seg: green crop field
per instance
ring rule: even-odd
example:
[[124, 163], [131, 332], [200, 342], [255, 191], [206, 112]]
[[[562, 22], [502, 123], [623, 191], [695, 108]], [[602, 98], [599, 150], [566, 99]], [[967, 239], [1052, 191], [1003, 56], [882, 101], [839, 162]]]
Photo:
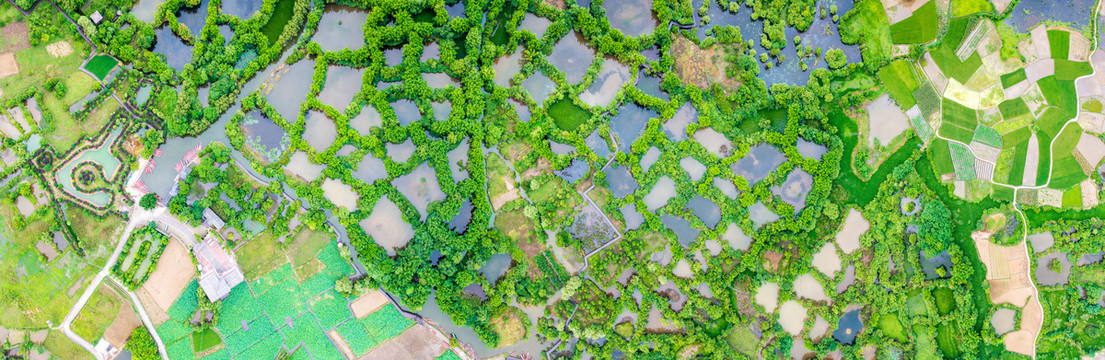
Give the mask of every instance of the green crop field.
[[917, 89], [920, 84], [915, 74], [913, 64], [907, 60], [898, 60], [891, 63], [879, 70], [878, 76], [891, 95], [898, 103], [902, 109], [908, 109], [916, 104], [916, 100], [913, 96], [913, 91]]
[[[1009, 173], [1014, 164], [1013, 161], [1015, 159], [1016, 151], [1015, 147], [1002, 150], [996, 162], [994, 170], [993, 178], [992, 178], [995, 183], [1009, 184]], [[1017, 166], [1023, 166], [1022, 164]]]
[[1028, 142], [1032, 134], [1032, 130], [1026, 127], [1014, 131], [1007, 134], [1003, 136], [1001, 140], [1003, 145], [1003, 149], [1013, 148], [1014, 147], [1019, 146]]
[[1048, 103], [1049, 104], [1060, 108], [1068, 114], [1067, 118], [1073, 118], [1077, 112], [1078, 103], [1076, 89], [1073, 81], [1061, 81], [1055, 76], [1049, 76], [1037, 81], [1040, 89]]
[[989, 1], [985, 0], [957, 0], [952, 2], [953, 8], [952, 16], [957, 17], [967, 16], [979, 13], [991, 13], [995, 11], [993, 4]]
[[949, 143], [951, 157], [957, 178], [964, 180], [969, 180], [977, 177], [974, 166], [975, 157], [970, 152], [967, 146], [956, 143]]
[[1008, 184], [1015, 185], [1031, 185], [1029, 184], [1023, 184], [1023, 178], [1025, 169], [1024, 165], [1027, 158], [1028, 146], [1028, 142], [1026, 141], [1014, 147], [1014, 156], [1008, 178]]
[[119, 62], [109, 55], [95, 55], [86, 63], [84, 68], [96, 76], [99, 80], [103, 81], [107, 76], [117, 65]]
[[910, 17], [891, 25], [890, 30], [895, 44], [920, 44], [929, 42], [935, 40], [938, 28], [938, 17], [936, 1], [932, 0], [915, 10]]
[[1055, 71], [1054, 73], [1057, 80], [1064, 81], [1072, 81], [1080, 77], [1093, 73], [1093, 68], [1089, 62], [1081, 62], [1062, 59], [1055, 59]]
[[1051, 147], [1047, 144], [1051, 144], [1053, 137], [1041, 131], [1037, 131], [1036, 135], [1040, 145], [1039, 148], [1039, 159], [1037, 169], [1037, 173], [1036, 186], [1040, 186], [1046, 184], [1048, 181], [1049, 175], [1049, 170], [1051, 162]]
[[1018, 69], [1012, 72], [1002, 75], [1000, 79], [1003, 87], [1006, 88], [1019, 83], [1027, 79], [1026, 71], [1022, 68], [1018, 68]]
[[953, 124], [966, 129], [974, 129], [978, 124], [977, 111], [950, 100], [945, 100], [943, 103], [943, 117], [946, 124], [948, 123]]
[[565, 98], [551, 104], [547, 110], [549, 116], [553, 119], [555, 123], [560, 129], [568, 131], [573, 131], [577, 129], [585, 122], [589, 119], [591, 115], [588, 111], [577, 105], [569, 98]]
[[1054, 59], [1067, 59], [1069, 54], [1070, 38], [1070, 34], [1068, 31], [1060, 30], [1046, 30], [1051, 52], [1050, 57]]
[[940, 127], [939, 132], [940, 135], [949, 139], [967, 143], [971, 142], [974, 137], [974, 133], [973, 130], [969, 130], [952, 124], [945, 124]]
[[1002, 148], [1002, 137], [994, 129], [984, 126], [978, 126], [975, 131], [973, 140], [978, 142], [984, 144], [998, 148]]
[[956, 50], [967, 34], [971, 20], [967, 18], [956, 18], [951, 20], [948, 30], [940, 46], [933, 48], [930, 53], [933, 59], [946, 76], [965, 84], [975, 72], [982, 64], [981, 58], [977, 52], [973, 52], [965, 61], [960, 61], [956, 54]]
[[941, 108], [942, 96], [936, 92], [936, 90], [930, 82], [925, 82], [912, 93], [913, 97], [922, 113], [927, 116], [931, 116], [939, 112]]
[[931, 156], [933, 160], [935, 170], [938, 176], [955, 172], [950, 153], [949, 142], [940, 138], [936, 138], [930, 145]]
[[1070, 119], [1062, 111], [1053, 107], [1045, 110], [1036, 122], [1036, 127], [1045, 133], [1049, 138], [1053, 138], [1059, 134], [1059, 133]]
[[1054, 164], [1052, 179], [1049, 187], [1057, 189], [1064, 189], [1076, 185], [1087, 177], [1079, 163], [1072, 153], [1079, 140], [1083, 131], [1080, 126], [1073, 124], [1070, 126], [1066, 126], [1060, 134], [1055, 138], [1053, 154]]
[[1062, 206], [1066, 208], [1073, 208], [1082, 206], [1082, 195], [1081, 186], [1074, 186], [1069, 189], [1063, 192], [1062, 201]]
[[880, 316], [878, 325], [879, 329], [889, 336], [903, 343], [907, 341], [907, 337], [905, 331], [905, 329], [902, 324], [897, 313], [893, 313], [891, 314], [887, 314]]
[[1010, 119], [1030, 113], [1030, 109], [1022, 98], [1018, 97], [1013, 99], [1007, 100], [999, 104], [999, 110], [1004, 119]]

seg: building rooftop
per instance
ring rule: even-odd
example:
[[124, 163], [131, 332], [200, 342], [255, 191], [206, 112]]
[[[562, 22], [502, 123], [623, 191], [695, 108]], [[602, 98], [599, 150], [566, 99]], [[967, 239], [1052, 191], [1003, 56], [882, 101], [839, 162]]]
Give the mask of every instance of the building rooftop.
[[225, 298], [234, 287], [244, 281], [244, 276], [237, 264], [236, 259], [221, 246], [221, 242], [216, 236], [209, 232], [203, 241], [197, 244], [192, 250], [199, 264], [200, 272], [199, 285], [204, 291], [210, 301], [214, 302]]

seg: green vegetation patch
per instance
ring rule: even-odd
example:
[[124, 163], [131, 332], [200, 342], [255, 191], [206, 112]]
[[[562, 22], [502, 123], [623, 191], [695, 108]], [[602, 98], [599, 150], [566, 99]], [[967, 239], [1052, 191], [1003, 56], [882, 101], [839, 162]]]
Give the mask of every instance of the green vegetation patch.
[[1065, 127], [1058, 137], [1055, 138], [1053, 155], [1054, 161], [1052, 178], [1049, 187], [1057, 189], [1065, 189], [1076, 185], [1088, 176], [1083, 172], [1081, 164], [1073, 154], [1075, 148], [1083, 132], [1082, 128], [1075, 124]]
[[944, 124], [939, 131], [940, 135], [949, 139], [965, 143], [971, 142], [974, 137], [973, 130], [960, 127], [953, 124]]
[[1061, 108], [1067, 115], [1067, 119], [1072, 118], [1076, 115], [1078, 103], [1075, 84], [1071, 81], [1061, 81], [1055, 76], [1049, 76], [1039, 80], [1038, 84], [1042, 93], [1049, 104]]
[[[1036, 123], [1036, 127], [1050, 138], [1055, 138], [1067, 123], [1069, 119], [1064, 112], [1056, 108], [1047, 108], [1040, 116]], [[1041, 145], [1045, 142], [1041, 141]]]
[[1005, 74], [1000, 77], [1001, 81], [1003, 87], [1006, 88], [1019, 83], [1027, 79], [1027, 75], [1024, 68], [1019, 68], [1012, 72]]
[[559, 128], [566, 131], [573, 131], [577, 129], [588, 120], [592, 116], [589, 112], [573, 102], [571, 99], [566, 97], [559, 100], [550, 105], [547, 109], [548, 114]]
[[1066, 208], [1074, 208], [1082, 206], [1082, 195], [1081, 186], [1075, 186], [1063, 192], [1062, 201], [1062, 206]]
[[372, 337], [381, 343], [402, 333], [408, 328], [413, 325], [413, 322], [405, 317], [393, 306], [384, 306], [384, 307], [366, 316], [361, 322]]
[[937, 176], [956, 172], [952, 161], [949, 143], [947, 140], [940, 138], [935, 138], [930, 146], [930, 150], [932, 153], [932, 157]]
[[975, 171], [974, 163], [975, 159], [967, 146], [959, 143], [949, 143], [949, 146], [952, 160], [957, 178], [961, 180], [970, 180], [975, 179], [977, 175]]
[[1072, 81], [1080, 77], [1093, 73], [1093, 68], [1089, 62], [1083, 62], [1060, 59], [1055, 59], [1055, 69], [1054, 73], [1057, 80], [1064, 81]]
[[194, 352], [201, 353], [217, 346], [222, 343], [222, 340], [214, 330], [210, 328], [208, 328], [194, 332], [192, 335], [192, 341], [194, 348]]
[[880, 316], [878, 324], [879, 329], [883, 331], [888, 336], [904, 343], [907, 339], [906, 333], [897, 313], [892, 313]]
[[72, 324], [72, 328], [73, 332], [90, 342], [94, 342], [100, 339], [119, 312], [121, 301], [118, 295], [110, 288], [106, 285], [97, 288], [87, 303], [74, 320]]
[[890, 28], [894, 44], [920, 44], [929, 42], [935, 40], [938, 29], [938, 17], [936, 1], [930, 1], [913, 12], [910, 17], [891, 25]]
[[961, 352], [957, 345], [960, 341], [960, 336], [953, 322], [944, 322], [939, 325], [936, 337], [937, 345], [946, 358], [958, 358]]
[[1016, 117], [1022, 116], [1030, 113], [1030, 109], [1022, 97], [1018, 97], [1013, 99], [1007, 100], [999, 104], [999, 110], [1004, 119], [1012, 119]]
[[989, 127], [980, 125], [975, 130], [973, 141], [1001, 149], [1002, 147], [1002, 137], [993, 129]]
[[978, 124], [978, 120], [977, 111], [951, 100], [947, 100], [943, 102], [943, 113], [945, 123], [950, 123], [966, 129], [974, 129]]
[[953, 10], [952, 17], [958, 17], [967, 16], [979, 13], [991, 13], [995, 12], [995, 8], [991, 2], [987, 0], [957, 0], [952, 2]]
[[1062, 59], [1067, 59], [1069, 55], [1070, 37], [1070, 32], [1063, 30], [1047, 30], [1047, 36], [1050, 47], [1051, 55], [1050, 57], [1057, 60]]
[[260, 30], [266, 37], [270, 44], [275, 44], [278, 40], [288, 23], [292, 18], [294, 14], [294, 10], [297, 0], [277, 0], [272, 14], [268, 21]]
[[100, 54], [92, 57], [85, 65], [84, 68], [94, 75], [102, 82], [118, 64], [118, 61], [109, 55]]
[[1041, 186], [1047, 183], [1050, 175], [1051, 153], [1051, 145], [1053, 137], [1042, 131], [1037, 131], [1036, 134], [1039, 145], [1039, 159], [1037, 167], [1037, 177], [1035, 186]]
[[964, 39], [970, 27], [972, 21], [968, 18], [955, 18], [950, 21], [948, 30], [939, 47], [933, 48], [930, 54], [938, 66], [947, 76], [965, 84], [975, 72], [982, 64], [981, 58], [977, 52], [973, 52], [965, 61], [960, 61], [956, 53], [957, 48]]
[[724, 339], [734, 350], [747, 356], [755, 356], [759, 349], [759, 341], [753, 333], [747, 328], [743, 326], [734, 326], [726, 335]]
[[916, 100], [913, 95], [913, 91], [919, 87], [919, 81], [914, 70], [913, 64], [907, 60], [897, 60], [889, 64], [878, 71], [878, 76], [880, 80], [886, 87], [892, 96], [904, 110], [912, 107], [916, 104]]
[[956, 306], [954, 293], [951, 289], [945, 288], [938, 288], [931, 291], [934, 299], [938, 314], [941, 315], [946, 315], [955, 310]]

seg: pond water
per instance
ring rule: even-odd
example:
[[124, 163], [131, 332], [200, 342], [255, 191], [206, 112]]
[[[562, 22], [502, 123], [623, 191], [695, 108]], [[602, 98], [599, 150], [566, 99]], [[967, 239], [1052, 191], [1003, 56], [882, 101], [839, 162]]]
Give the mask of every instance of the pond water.
[[[254, 0], [224, 0], [221, 4], [221, 13], [237, 17], [242, 19], [246, 19], [253, 16], [255, 12], [258, 12], [261, 8], [262, 2]], [[152, 0], [142, 0], [143, 2]]]
[[707, 169], [705, 165], [695, 159], [691, 157], [687, 157], [680, 160], [679, 164], [682, 169], [688, 173], [688, 175], [693, 182], [697, 182], [702, 179]]
[[292, 154], [286, 167], [291, 173], [304, 179], [309, 182], [313, 181], [319, 177], [325, 168], [324, 165], [313, 164], [306, 153], [302, 151], [297, 151]]
[[778, 304], [779, 291], [780, 289], [779, 285], [770, 282], [766, 282], [758, 288], [754, 297], [754, 301], [763, 308], [766, 313], [770, 314], [774, 312]]
[[447, 153], [448, 160], [453, 179], [455, 182], [459, 182], [470, 177], [466, 168], [468, 159], [469, 143], [467, 138], [465, 138], [452, 150]]
[[290, 144], [290, 138], [284, 129], [270, 119], [258, 110], [253, 110], [242, 119], [241, 126], [246, 145], [265, 156], [269, 162], [274, 161], [286, 150]]
[[604, 171], [607, 182], [610, 184], [609, 189], [614, 197], [619, 198], [623, 198], [627, 195], [634, 193], [639, 187], [639, 185], [633, 177], [629, 169], [620, 165], [607, 167]]
[[666, 176], [662, 176], [656, 183], [651, 190], [642, 200], [646, 206], [649, 212], [653, 212], [666, 205], [669, 200], [674, 197], [676, 188], [675, 183], [672, 179]]
[[670, 101], [670, 97], [661, 87], [661, 79], [657, 77], [647, 76], [642, 69], [639, 73], [637, 82], [635, 86], [636, 88], [645, 94], [666, 101], [664, 102]]
[[669, 245], [665, 245], [665, 249], [662, 251], [654, 253], [650, 256], [649, 260], [657, 263], [663, 266], [667, 266], [670, 262], [672, 258], [673, 253]]
[[721, 235], [721, 239], [728, 243], [732, 249], [740, 251], [746, 251], [752, 242], [752, 238], [744, 234], [743, 230], [734, 223], [730, 223], [723, 234]]
[[678, 331], [679, 327], [669, 320], [663, 318], [662, 312], [654, 306], [650, 310], [648, 320], [646, 324], [646, 329], [651, 331], [662, 332]]
[[378, 110], [372, 105], [366, 105], [358, 115], [350, 120], [350, 127], [357, 131], [362, 136], [368, 136], [371, 128], [374, 127], [378, 127], [382, 126], [382, 117]]
[[1076, 263], [1079, 266], [1084, 266], [1093, 264], [1097, 263], [1101, 261], [1105, 258], [1105, 252], [1099, 252], [1097, 253], [1085, 254], [1078, 259]]
[[540, 107], [556, 89], [557, 85], [542, 72], [541, 71], [537, 71], [530, 77], [522, 81], [522, 86], [535, 102]]
[[850, 345], [854, 343], [855, 339], [863, 329], [864, 325], [860, 317], [860, 309], [855, 309], [846, 312], [839, 320], [837, 328], [833, 333], [833, 338], [843, 344]]
[[383, 145], [388, 151], [388, 155], [392, 161], [401, 162], [399, 163], [406, 162], [414, 155], [414, 150], [418, 150], [418, 146], [415, 146], [411, 139], [407, 139], [407, 141], [400, 142], [400, 144], [387, 144]]
[[1095, 2], [1091, 0], [1074, 0], [1069, 2], [1038, 1], [1024, 2], [1017, 2], [1015, 7], [1011, 10], [1005, 23], [1014, 27], [1018, 32], [1025, 33], [1042, 21], [1047, 20], [1062, 23], [1069, 23], [1072, 28], [1076, 30], [1089, 29], [1092, 20], [1095, 16]]
[[732, 181], [718, 177], [715, 177], [713, 181], [713, 185], [717, 187], [721, 192], [722, 194], [731, 199], [735, 199], [739, 195], [739, 191], [733, 183]]
[[764, 225], [778, 220], [780, 216], [774, 213], [763, 204], [762, 201], [758, 201], [749, 208], [750, 213], [749, 217], [753, 222], [756, 229], [758, 229]]
[[836, 289], [836, 293], [840, 294], [846, 291], [854, 282], [856, 278], [855, 273], [855, 265], [849, 264], [845, 271], [841, 281], [837, 284]]
[[445, 73], [422, 73], [422, 77], [429, 87], [433, 89], [445, 89], [449, 87], [460, 88], [461, 84], [449, 75]]
[[583, 207], [576, 216], [568, 230], [571, 235], [582, 242], [585, 250], [590, 250], [608, 242], [617, 236], [616, 230], [606, 220], [602, 212], [594, 206], [588, 204]]
[[601, 69], [595, 79], [587, 89], [579, 95], [580, 100], [589, 106], [594, 107], [605, 107], [611, 103], [624, 85], [632, 81], [632, 73], [630, 67], [625, 65], [608, 56], [603, 62]]
[[326, 81], [317, 97], [319, 101], [324, 104], [329, 105], [340, 112], [344, 112], [356, 94], [361, 91], [364, 69], [360, 69], [344, 66], [330, 66], [327, 70]]
[[445, 6], [447, 13], [450, 17], [461, 17], [465, 16], [465, 7], [463, 1], [459, 1], [455, 4]]
[[841, 268], [841, 262], [836, 250], [836, 247], [831, 243], [825, 243], [822, 247], [813, 257], [813, 265], [817, 270], [831, 279]]
[[773, 186], [771, 190], [773, 194], [780, 196], [783, 201], [793, 206], [796, 212], [801, 211], [805, 206], [806, 198], [812, 188], [813, 177], [802, 169], [798, 168], [790, 173], [785, 180], [780, 186]]
[[[803, 71], [799, 68], [797, 49], [791, 40], [800, 35], [802, 46], [810, 45], [814, 48], [821, 48], [826, 52], [831, 49], [842, 49], [849, 62], [858, 62], [862, 59], [859, 45], [846, 45], [841, 40], [837, 26], [832, 20], [831, 16], [827, 16], [823, 19], [815, 15], [811, 26], [803, 33], [789, 27], [785, 29], [784, 39], [788, 42], [779, 54], [787, 59], [780, 65], [767, 69], [761, 64], [760, 76], [768, 87], [777, 83], [784, 83], [792, 85], [804, 85], [808, 82], [810, 74], [814, 69], [828, 67], [824, 60], [803, 59], [809, 70]], [[706, 15], [710, 20], [708, 24], [699, 26], [697, 37], [702, 39], [708, 36], [707, 32], [717, 26], [729, 25], [739, 27], [743, 40], [755, 40], [757, 51], [762, 51], [760, 40], [764, 25], [762, 20], [751, 20], [752, 9], [741, 5], [735, 14], [723, 9], [716, 2], [711, 1]], [[838, 14], [842, 15], [851, 10], [853, 3], [849, 1], [823, 1], [817, 1], [816, 6], [828, 8], [832, 5], [837, 5]], [[697, 11], [703, 4], [703, 0], [693, 0], [692, 4], [696, 23], [703, 23]]]
[[420, 57], [420, 62], [428, 62], [428, 60], [438, 58], [440, 57], [440, 47], [438, 43], [434, 42], [428, 42], [430, 43], [425, 43]]
[[814, 322], [809, 331], [810, 339], [816, 341], [822, 338], [827, 334], [830, 324], [819, 315], [816, 315]]
[[501, 253], [492, 255], [490, 259], [479, 269], [479, 271], [489, 283], [493, 284], [506, 273], [513, 261], [509, 254]]
[[797, 336], [802, 331], [805, 320], [808, 314], [806, 308], [804, 307], [796, 301], [791, 300], [782, 304], [779, 309], [779, 323], [785, 331], [792, 335]]
[[521, 70], [523, 57], [523, 51], [518, 51], [514, 53], [506, 55], [495, 60], [492, 66], [495, 74], [493, 79], [493, 83], [500, 87], [509, 87], [511, 78]]
[[466, 232], [473, 216], [474, 207], [470, 200], [466, 199], [461, 205], [457, 213], [448, 224], [449, 228], [458, 234], [462, 234]]
[[644, 172], [648, 172], [653, 164], [657, 161], [662, 153], [658, 148], [654, 147], [650, 147], [640, 158], [640, 166]]
[[204, 26], [208, 12], [208, 8], [209, 0], [201, 0], [199, 6], [182, 8], [177, 14], [177, 19], [179, 23], [186, 26], [189, 30], [193, 37], [198, 39]]
[[711, 229], [715, 228], [721, 218], [721, 210], [713, 201], [700, 195], [697, 195], [688, 201], [687, 206], [695, 216], [702, 220], [705, 226]]
[[597, 129], [584, 139], [585, 144], [599, 157], [605, 159], [611, 154], [610, 146], [605, 139]]
[[732, 143], [727, 137], [711, 128], [707, 128], [696, 132], [694, 136], [695, 140], [705, 147], [707, 151], [714, 155], [722, 158], [726, 158], [730, 155], [732, 148]]
[[1006, 308], [1001, 308], [996, 311], [992, 317], [990, 323], [995, 330], [995, 331], [999, 336], [1015, 330], [1016, 322], [1016, 316], [1017, 312], [1014, 310]]
[[385, 195], [378, 200], [369, 216], [358, 223], [366, 234], [372, 237], [376, 244], [386, 249], [389, 256], [394, 256], [397, 249], [404, 247], [414, 235], [414, 229], [403, 218], [401, 210]]
[[775, 147], [766, 143], [762, 143], [750, 148], [746, 156], [731, 165], [731, 169], [734, 173], [743, 177], [748, 181], [750, 186], [754, 185], [764, 178], [773, 171], [786, 160], [785, 155]]
[[421, 215], [420, 220], [424, 222], [428, 214], [427, 209], [429, 204], [433, 202], [444, 200], [446, 196], [439, 186], [435, 171], [426, 163], [424, 163], [410, 173], [396, 178], [392, 181], [392, 185], [398, 189], [408, 200], [411, 204], [415, 206]]
[[481, 302], [487, 300], [486, 292], [480, 284], [473, 283], [463, 288], [462, 292], [466, 295], [478, 298]]
[[590, 168], [586, 161], [579, 159], [573, 159], [565, 168], [558, 170], [554, 170], [554, 174], [569, 183], [574, 183], [585, 176]]
[[337, 136], [337, 128], [333, 121], [324, 113], [317, 111], [309, 111], [305, 117], [305, 130], [302, 137], [308, 144], [312, 148], [319, 152], [325, 152], [334, 142]]
[[527, 122], [532, 118], [532, 113], [528, 105], [513, 99], [508, 99], [507, 102], [508, 106], [512, 107], [515, 111], [518, 116], [519, 120], [523, 122]]
[[395, 114], [399, 125], [406, 126], [411, 124], [421, 119], [422, 115], [420, 110], [417, 105], [413, 101], [406, 99], [401, 99], [391, 103], [391, 106]]
[[807, 273], [799, 276], [794, 280], [793, 287], [794, 292], [798, 297], [816, 301], [831, 301], [831, 300], [820, 283], [811, 274]]
[[356, 166], [356, 170], [351, 173], [356, 178], [366, 183], [370, 184], [378, 180], [387, 178], [386, 168], [384, 163], [381, 159], [377, 158], [370, 154], [366, 154]]
[[623, 152], [627, 153], [631, 151], [632, 144], [643, 132], [650, 118], [654, 118], [659, 117], [659, 114], [651, 109], [640, 106], [634, 103], [627, 103], [618, 109], [618, 114], [611, 119], [610, 122], [612, 133], [618, 140], [619, 149]]
[[595, 56], [595, 50], [589, 46], [585, 38], [574, 30], [572, 30], [554, 44], [551, 54], [548, 57], [549, 63], [559, 70], [564, 72], [568, 84], [575, 84], [580, 82], [593, 61]]
[[57, 182], [64, 191], [97, 207], [104, 207], [110, 205], [112, 198], [112, 194], [105, 191], [98, 191], [91, 193], [86, 193], [76, 190], [73, 177], [74, 168], [81, 163], [89, 161], [100, 165], [105, 178], [110, 179], [114, 178], [119, 168], [121, 163], [111, 152], [111, 144], [115, 142], [123, 131], [122, 127], [118, 127], [109, 134], [101, 145], [87, 149], [62, 166], [55, 174]]
[[169, 27], [162, 27], [155, 30], [155, 40], [153, 52], [165, 55], [167, 65], [179, 71], [183, 70], [184, 66], [190, 62], [192, 58], [192, 46], [188, 45], [180, 38], [175, 35]]
[[403, 61], [403, 51], [402, 47], [396, 46], [392, 47], [386, 47], [383, 51], [385, 62], [385, 66], [394, 67], [399, 66]]
[[651, 33], [657, 26], [660, 22], [652, 12], [652, 0], [624, 0], [622, 1], [608, 1], [603, 3], [603, 7], [606, 11], [606, 15], [612, 28], [620, 30], [627, 37], [634, 37], [645, 34]]
[[808, 141], [802, 138], [798, 138], [796, 146], [799, 153], [804, 157], [813, 159], [817, 161], [820, 161], [823, 155], [827, 153], [828, 149], [823, 145]]
[[277, 75], [275, 83], [266, 89], [266, 98], [268, 103], [274, 107], [287, 122], [294, 122], [299, 115], [300, 104], [304, 101], [312, 83], [315, 61], [311, 59], [303, 59], [284, 69], [282, 75]]
[[633, 230], [639, 228], [644, 221], [643, 215], [638, 212], [636, 208], [636, 204], [632, 203], [628, 203], [620, 208], [622, 214], [625, 222], [625, 230]]
[[543, 17], [539, 17], [532, 13], [526, 12], [525, 16], [520, 23], [520, 29], [528, 31], [538, 39], [541, 39], [544, 35], [551, 22], [551, 21]]
[[363, 47], [365, 42], [363, 36], [364, 32], [363, 27], [369, 14], [368, 10], [342, 5], [326, 4], [312, 41], [317, 42], [323, 51], [339, 51], [344, 49], [357, 50]]
[[682, 310], [688, 300], [688, 299], [676, 285], [669, 280], [661, 284], [659, 288], [657, 289], [661, 296], [669, 299], [669, 307], [673, 310], [678, 312]]
[[853, 208], [849, 210], [842, 229], [836, 236], [836, 241], [842, 252], [849, 254], [860, 248], [860, 236], [866, 232], [870, 227], [868, 221], [862, 217], [861, 213]]
[[432, 115], [436, 121], [444, 121], [448, 119], [452, 110], [452, 106], [451, 102], [445, 101], [447, 102], [432, 102], [431, 107]]
[[561, 155], [568, 155], [572, 154], [577, 149], [572, 145], [560, 143], [552, 140], [548, 140], [549, 145], [551, 150], [554, 154]]
[[1051, 232], [1045, 232], [1029, 235], [1028, 238], [1035, 253], [1040, 253], [1050, 248], [1054, 243], [1054, 237]]
[[[1071, 272], [1071, 264], [1066, 253], [1062, 252], [1055, 252], [1041, 257], [1037, 259], [1036, 265], [1035, 278], [1037, 283], [1042, 286], [1066, 285], [1069, 281], [1069, 277]], [[1052, 271], [1049, 266], [1053, 260], [1057, 260], [1061, 267], [1059, 272]]]
[[[158, 5], [159, 5], [167, 1], [165, 0], [139, 0], [135, 6], [131, 9], [131, 13], [133, 13], [137, 19], [146, 22], [152, 22], [155, 18]], [[254, 0], [250, 0], [249, 2], [254, 2]]]
[[[919, 251], [919, 261], [927, 280], [933, 280], [939, 278], [947, 278], [951, 276], [952, 267], [954, 265], [950, 256], [946, 250], [937, 255], [930, 258], [923, 251]], [[941, 276], [938, 272], [937, 268], [944, 268], [945, 275]]]
[[665, 134], [673, 141], [681, 141], [687, 139], [686, 131], [689, 124], [697, 122], [698, 116], [698, 112], [692, 104], [688, 102], [678, 109], [671, 119], [664, 123], [663, 128]]
[[345, 184], [338, 180], [330, 179], [325, 179], [321, 185], [325, 197], [336, 206], [343, 207], [351, 211], [357, 210], [357, 202], [360, 196], [354, 190], [350, 185]]
[[868, 140], [869, 145], [873, 146], [877, 143], [883, 146], [888, 146], [894, 138], [903, 132], [909, 129], [909, 120], [907, 116], [899, 106], [894, 101], [890, 99], [889, 94], [884, 94], [868, 105], [867, 110], [871, 119], [878, 119], [878, 121], [869, 121], [870, 133]]
[[660, 219], [665, 228], [672, 230], [675, 234], [679, 243], [686, 247], [693, 243], [700, 233], [700, 230], [693, 227], [689, 220], [679, 217], [665, 214], [660, 216]]

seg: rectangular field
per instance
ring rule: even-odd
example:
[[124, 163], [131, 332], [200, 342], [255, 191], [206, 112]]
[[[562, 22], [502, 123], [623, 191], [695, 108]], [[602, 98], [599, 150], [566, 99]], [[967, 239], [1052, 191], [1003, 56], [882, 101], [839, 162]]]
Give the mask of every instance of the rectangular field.
[[977, 111], [950, 100], [945, 100], [943, 103], [943, 117], [946, 123], [951, 123], [963, 128], [972, 130], [978, 125]]
[[1062, 30], [1048, 30], [1047, 33], [1048, 40], [1050, 47], [1051, 53], [1050, 55], [1052, 59], [1067, 59], [1069, 54], [1070, 36], [1069, 32]]
[[929, 42], [935, 40], [938, 28], [938, 15], [935, 1], [930, 1], [916, 10], [910, 17], [891, 25], [890, 28], [894, 44], [920, 44]]
[[911, 62], [907, 60], [899, 60], [890, 63], [878, 71], [878, 76], [890, 93], [893, 98], [897, 101], [903, 110], [907, 110], [916, 104], [916, 100], [913, 95], [913, 91], [920, 85]]
[[965, 143], [970, 143], [974, 137], [974, 131], [963, 128], [950, 123], [946, 123], [940, 127], [939, 132], [940, 135], [949, 139], [959, 141]]
[[1018, 83], [1027, 79], [1027, 74], [1023, 67], [1001, 76], [1001, 82], [1003, 87], [1007, 88]]

